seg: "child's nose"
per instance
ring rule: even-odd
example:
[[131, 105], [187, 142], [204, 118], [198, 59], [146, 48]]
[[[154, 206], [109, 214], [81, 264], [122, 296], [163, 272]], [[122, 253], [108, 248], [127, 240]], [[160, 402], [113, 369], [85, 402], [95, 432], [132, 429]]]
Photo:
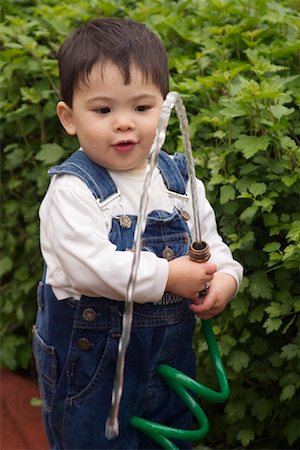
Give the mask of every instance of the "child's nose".
[[133, 120], [128, 115], [124, 114], [120, 115], [119, 115], [115, 118], [114, 125], [114, 131], [125, 131], [132, 130], [135, 128], [135, 124]]

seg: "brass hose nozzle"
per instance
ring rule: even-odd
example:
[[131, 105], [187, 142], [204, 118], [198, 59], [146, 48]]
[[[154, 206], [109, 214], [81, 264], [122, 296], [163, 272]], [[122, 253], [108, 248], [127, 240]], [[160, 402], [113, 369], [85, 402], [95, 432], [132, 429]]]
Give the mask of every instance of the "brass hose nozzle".
[[[194, 241], [190, 246], [190, 259], [195, 262], [202, 263], [206, 262], [209, 258], [210, 256], [210, 252], [209, 247], [207, 243], [203, 241]], [[209, 288], [209, 283], [206, 283], [206, 284], [203, 290], [199, 292], [199, 298], [202, 299], [205, 297]]]
[[207, 243], [203, 241], [195, 241], [191, 243], [190, 248], [190, 259], [195, 262], [199, 262], [200, 263], [205, 262], [209, 259], [210, 255], [210, 252], [209, 247]]

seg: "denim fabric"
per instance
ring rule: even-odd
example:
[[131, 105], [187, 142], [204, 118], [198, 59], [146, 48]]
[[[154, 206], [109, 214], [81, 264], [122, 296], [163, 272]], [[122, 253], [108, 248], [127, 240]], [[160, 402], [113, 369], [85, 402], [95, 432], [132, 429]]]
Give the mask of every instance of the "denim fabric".
[[[48, 173], [51, 177], [56, 174], [75, 174], [85, 182], [96, 198], [101, 201], [105, 200], [109, 197], [118, 192], [117, 188], [107, 170], [91, 161], [83, 151], [78, 150], [71, 155], [66, 161], [59, 165], [49, 169]], [[188, 177], [187, 167], [185, 155], [181, 154], [175, 154], [173, 160], [165, 151], [160, 151], [158, 158], [158, 167], [162, 174], [163, 178], [168, 190], [181, 194], [185, 194]]]
[[107, 170], [91, 161], [83, 151], [78, 150], [71, 155], [68, 159], [58, 166], [55, 166], [49, 169], [48, 174], [51, 176], [58, 174], [70, 174], [78, 176], [83, 181], [84, 181], [97, 199], [104, 200], [118, 191], [110, 175]]
[[[124, 386], [119, 415], [120, 434], [115, 440], [106, 440], [104, 432], [106, 420], [109, 414], [124, 308], [123, 302], [102, 298], [81, 297], [80, 302], [71, 298], [61, 301], [57, 300], [50, 286], [41, 281], [38, 288], [38, 312], [34, 330], [33, 347], [39, 379], [45, 425], [51, 449], [85, 450], [112, 449], [135, 450], [159, 448], [151, 439], [129, 425], [129, 420], [133, 415], [178, 428], [192, 428], [192, 416], [183, 403], [157, 375], [157, 367], [161, 364], [167, 364], [195, 377], [195, 360], [192, 344], [194, 325], [194, 316], [189, 309], [189, 301], [166, 292], [160, 303], [134, 304], [134, 311], [131, 337], [126, 356]], [[165, 248], [171, 248], [175, 257], [187, 254], [190, 240], [189, 229], [176, 208], [172, 213], [158, 210], [149, 214], [142, 240], [144, 250], [151, 251], [163, 258]], [[92, 193], [103, 200], [117, 192], [111, 177], [99, 177], [99, 167], [87, 160], [83, 172], [80, 160], [82, 152], [77, 152], [75, 164], [81, 168], [80, 176], [86, 171], [89, 175], [87, 184], [93, 187]], [[122, 227], [118, 217], [113, 219], [109, 239], [117, 245], [118, 250], [126, 250], [132, 247], [137, 216], [130, 216], [131, 228]], [[160, 169], [168, 189], [174, 189], [181, 194], [185, 192], [185, 175], [176, 177], [176, 172], [165, 163]], [[180, 441], [176, 442], [180, 449], [192, 449], [191, 442]], [[63, 164], [54, 170], [65, 174]], [[67, 173], [77, 173], [76, 167], [70, 172], [67, 165]]]

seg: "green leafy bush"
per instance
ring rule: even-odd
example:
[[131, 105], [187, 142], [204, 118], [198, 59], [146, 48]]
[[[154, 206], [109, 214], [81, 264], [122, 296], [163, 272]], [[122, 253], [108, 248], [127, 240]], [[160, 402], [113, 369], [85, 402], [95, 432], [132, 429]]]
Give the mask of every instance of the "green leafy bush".
[[[63, 133], [56, 117], [55, 109], [58, 98], [58, 75], [55, 53], [60, 43], [72, 29], [83, 20], [98, 16], [127, 16], [145, 23], [161, 36], [169, 52], [172, 88], [182, 93], [189, 116], [191, 133], [198, 174], [205, 182], [208, 195], [215, 208], [220, 231], [236, 257], [245, 266], [245, 276], [239, 296], [213, 324], [232, 389], [231, 400], [225, 405], [205, 405], [213, 428], [206, 441], [212, 448], [298, 448], [300, 439], [299, 389], [300, 385], [300, 283], [299, 279], [300, 255], [300, 111], [300, 14], [298, 1], [192, 0], [186, 1], [154, 0], [134, 1], [126, 0], [77, 2], [50, 0], [46, 3], [38, 1], [4, 0], [2, 8], [3, 21], [0, 27], [2, 44], [1, 73], [2, 95], [2, 197], [1, 274], [2, 278], [1, 339], [1, 363], [11, 369], [28, 368], [32, 360], [30, 344], [35, 311], [35, 287], [42, 271], [38, 240], [38, 207], [48, 183], [47, 168], [63, 159], [78, 146]], [[195, 344], [198, 357], [199, 379], [212, 386], [213, 374], [199, 323]], [[182, 149], [177, 120], [173, 118], [169, 126], [168, 150]]]

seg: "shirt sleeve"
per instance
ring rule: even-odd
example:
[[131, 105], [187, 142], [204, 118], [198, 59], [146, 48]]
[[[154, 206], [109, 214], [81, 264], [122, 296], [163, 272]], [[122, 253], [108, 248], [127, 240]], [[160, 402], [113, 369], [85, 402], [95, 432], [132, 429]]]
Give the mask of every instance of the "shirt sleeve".
[[[71, 177], [63, 174], [54, 184], [54, 188], [49, 190], [46, 198], [40, 210], [41, 228], [41, 247], [47, 266], [50, 265], [50, 273], [55, 274], [54, 279], [61, 280], [60, 287], [64, 284], [71, 287], [74, 292], [93, 297], [104, 297], [116, 300], [125, 300], [134, 255], [132, 251], [117, 251], [116, 246], [109, 241], [107, 228], [105, 222], [105, 215], [98, 206], [96, 200], [82, 181], [74, 177], [70, 184], [64, 182], [63, 177]], [[159, 301], [163, 295], [167, 281], [169, 270], [167, 261], [150, 252], [141, 252], [136, 284], [134, 291], [133, 300], [140, 303]]]

